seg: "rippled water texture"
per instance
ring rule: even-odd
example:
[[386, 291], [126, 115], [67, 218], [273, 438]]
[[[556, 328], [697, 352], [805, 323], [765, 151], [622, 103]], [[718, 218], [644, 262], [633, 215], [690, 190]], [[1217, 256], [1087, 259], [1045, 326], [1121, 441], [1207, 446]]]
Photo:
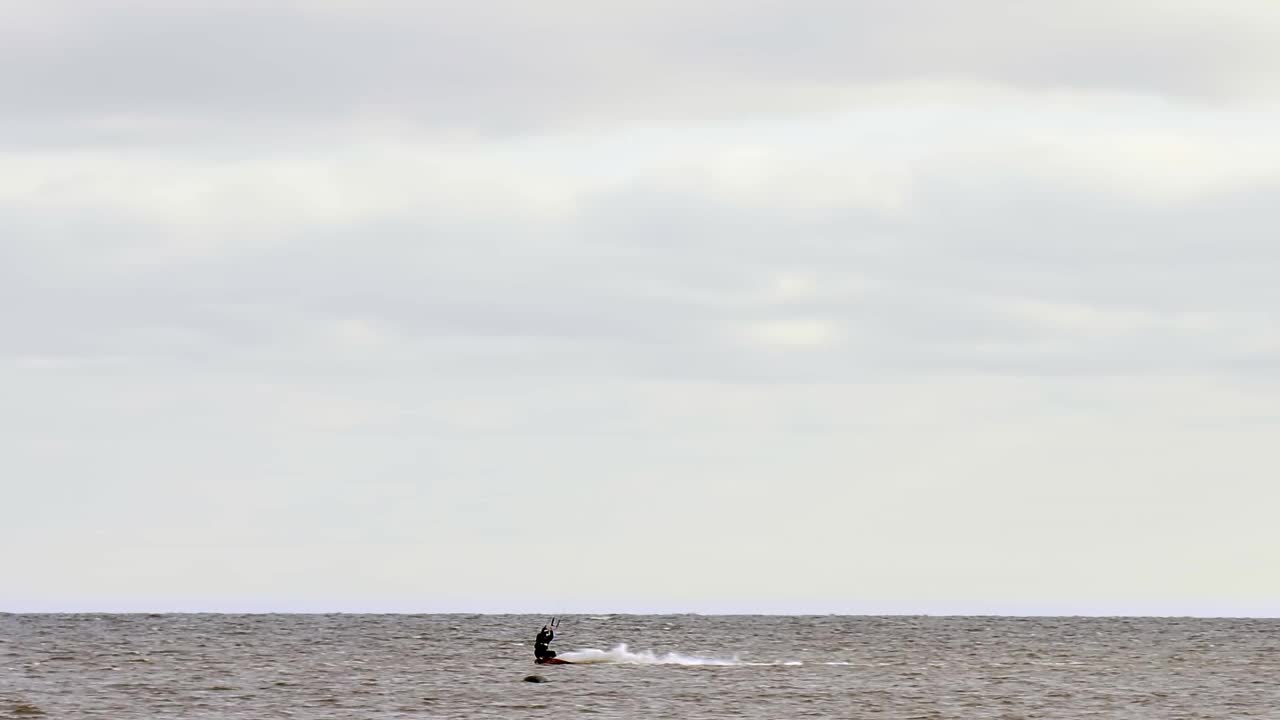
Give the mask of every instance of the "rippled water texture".
[[[587, 664], [543, 667], [532, 664], [532, 639], [545, 618], [528, 616], [291, 615], [0, 615], [0, 718], [446, 718], [1004, 718], [1280, 718], [1280, 620], [638, 616], [566, 617], [552, 649]], [[543, 676], [545, 683], [524, 682], [529, 675]]]

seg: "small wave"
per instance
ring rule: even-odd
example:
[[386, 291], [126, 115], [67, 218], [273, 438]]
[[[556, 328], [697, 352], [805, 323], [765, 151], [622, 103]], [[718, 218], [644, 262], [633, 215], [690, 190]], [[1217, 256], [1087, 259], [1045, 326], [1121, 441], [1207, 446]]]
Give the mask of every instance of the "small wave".
[[659, 655], [651, 651], [631, 652], [626, 644], [621, 644], [610, 650], [584, 649], [561, 653], [557, 657], [576, 664], [609, 664], [707, 666], [732, 666], [741, 664], [736, 657], [729, 659], [688, 656], [677, 653], [670, 653]]

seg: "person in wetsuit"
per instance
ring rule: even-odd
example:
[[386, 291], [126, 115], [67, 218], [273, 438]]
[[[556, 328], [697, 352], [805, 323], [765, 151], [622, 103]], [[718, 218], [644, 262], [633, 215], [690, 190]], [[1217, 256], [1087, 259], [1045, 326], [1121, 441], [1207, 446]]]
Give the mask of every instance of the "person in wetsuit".
[[557, 655], [555, 652], [548, 649], [548, 645], [554, 639], [554, 632], [549, 626], [544, 625], [535, 640], [535, 646], [534, 651], [536, 660], [541, 660], [553, 658]]

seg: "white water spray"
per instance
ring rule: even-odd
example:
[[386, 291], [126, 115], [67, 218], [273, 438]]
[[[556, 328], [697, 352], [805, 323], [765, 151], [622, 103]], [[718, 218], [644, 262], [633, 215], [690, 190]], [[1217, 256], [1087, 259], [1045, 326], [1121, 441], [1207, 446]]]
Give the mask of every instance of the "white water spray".
[[576, 664], [610, 664], [655, 665], [710, 666], [731, 666], [743, 664], [735, 657], [729, 659], [715, 658], [707, 658], [670, 653], [659, 655], [651, 651], [631, 652], [625, 642], [608, 651], [590, 648], [560, 653], [557, 657]]

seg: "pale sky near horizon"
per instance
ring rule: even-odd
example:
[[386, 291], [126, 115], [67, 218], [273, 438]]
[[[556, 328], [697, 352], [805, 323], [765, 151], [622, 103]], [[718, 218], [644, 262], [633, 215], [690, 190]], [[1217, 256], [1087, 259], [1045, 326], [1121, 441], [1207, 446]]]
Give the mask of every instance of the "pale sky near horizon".
[[87, 610], [1120, 614], [1280, 616], [1280, 6], [1273, 0], [1084, 0], [1056, 3], [918, 0], [415, 2], [0, 2], [0, 611]]

